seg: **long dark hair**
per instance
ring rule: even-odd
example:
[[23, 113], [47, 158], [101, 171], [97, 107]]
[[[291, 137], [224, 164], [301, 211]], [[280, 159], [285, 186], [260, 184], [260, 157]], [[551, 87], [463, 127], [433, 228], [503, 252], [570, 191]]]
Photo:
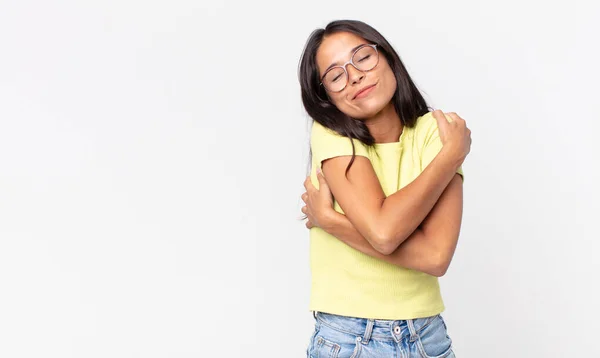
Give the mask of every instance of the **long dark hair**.
[[[316, 53], [325, 36], [340, 32], [347, 32], [355, 34], [363, 38], [371, 44], [376, 44], [379, 52], [385, 56], [396, 78], [397, 88], [392, 99], [394, 107], [404, 126], [413, 127], [416, 123], [417, 118], [429, 112], [428, 105], [409, 75], [399, 56], [385, 38], [375, 29], [363, 22], [354, 20], [338, 20], [329, 23], [324, 29], [317, 29], [312, 32], [306, 44], [300, 60], [298, 76], [301, 88], [302, 101], [305, 109], [312, 119], [343, 136], [356, 139], [369, 146], [373, 146], [375, 141], [364, 122], [348, 116], [342, 112], [330, 101], [324, 87], [320, 85], [320, 80], [316, 62]], [[355, 158], [355, 150], [354, 143], [352, 143], [353, 153], [351, 161], [346, 169], [347, 173]]]

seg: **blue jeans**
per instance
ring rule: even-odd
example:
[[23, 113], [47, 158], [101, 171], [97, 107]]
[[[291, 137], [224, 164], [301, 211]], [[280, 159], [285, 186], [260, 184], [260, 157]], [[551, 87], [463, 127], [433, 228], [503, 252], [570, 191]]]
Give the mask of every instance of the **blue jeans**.
[[348, 317], [318, 312], [315, 315], [315, 329], [306, 353], [309, 358], [410, 358], [414, 357], [427, 358], [456, 358], [452, 348], [452, 341], [448, 335], [445, 323], [440, 314], [431, 317], [405, 320], [377, 320]]

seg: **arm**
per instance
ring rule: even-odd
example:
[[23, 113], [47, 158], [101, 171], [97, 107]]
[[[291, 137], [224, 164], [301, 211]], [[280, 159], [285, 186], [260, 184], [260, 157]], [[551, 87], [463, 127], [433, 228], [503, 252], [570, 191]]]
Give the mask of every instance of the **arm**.
[[385, 255], [391, 254], [415, 231], [432, 209], [452, 179], [470, 149], [470, 133], [461, 117], [452, 114], [454, 121], [449, 123], [441, 112], [435, 111], [434, 115], [437, 119], [441, 139], [444, 144], [441, 150], [418, 177], [408, 185], [386, 198], [378, 179], [368, 158], [357, 156], [346, 177], [345, 172], [352, 156], [338, 156], [321, 162], [330, 189], [348, 219], [360, 234], [378, 252]]
[[354, 227], [345, 215], [338, 213], [330, 207], [322, 215], [323, 217], [320, 222], [322, 229], [354, 248], [368, 255], [385, 261], [395, 265], [416, 270], [439, 277], [445, 274], [451, 262], [458, 240], [462, 215], [463, 202], [462, 198], [463, 190], [462, 178], [456, 174], [440, 198], [421, 226], [414, 231], [405, 242], [389, 255], [385, 255], [374, 249], [371, 245]]

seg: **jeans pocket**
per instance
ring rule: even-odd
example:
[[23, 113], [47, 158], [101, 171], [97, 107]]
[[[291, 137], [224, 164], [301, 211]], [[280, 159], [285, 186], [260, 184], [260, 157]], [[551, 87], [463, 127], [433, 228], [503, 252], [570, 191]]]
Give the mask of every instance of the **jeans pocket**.
[[417, 342], [418, 349], [421, 355], [425, 358], [444, 358], [453, 356], [452, 345], [452, 339], [448, 336], [446, 326], [441, 315], [437, 315], [430, 324], [423, 328], [419, 335]]
[[314, 350], [312, 351], [311, 358], [339, 358], [339, 353], [341, 349], [341, 346], [325, 339], [323, 337], [317, 336], [314, 343]]
[[332, 329], [322, 324], [314, 338], [309, 351], [309, 358], [358, 358], [361, 349], [361, 345], [358, 340], [357, 336], [352, 335]]

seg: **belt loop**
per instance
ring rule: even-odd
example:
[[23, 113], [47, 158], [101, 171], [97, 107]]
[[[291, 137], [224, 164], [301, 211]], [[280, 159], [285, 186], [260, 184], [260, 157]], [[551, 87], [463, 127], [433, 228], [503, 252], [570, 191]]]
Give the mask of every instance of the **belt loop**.
[[369, 343], [370, 338], [371, 338], [374, 325], [374, 320], [370, 319], [367, 319], [367, 323], [364, 335], [362, 339], [362, 343], [366, 345]]
[[407, 322], [410, 334], [410, 342], [412, 342], [416, 341], [419, 337], [415, 329], [414, 322], [414, 320], [412, 319], [408, 319]]

